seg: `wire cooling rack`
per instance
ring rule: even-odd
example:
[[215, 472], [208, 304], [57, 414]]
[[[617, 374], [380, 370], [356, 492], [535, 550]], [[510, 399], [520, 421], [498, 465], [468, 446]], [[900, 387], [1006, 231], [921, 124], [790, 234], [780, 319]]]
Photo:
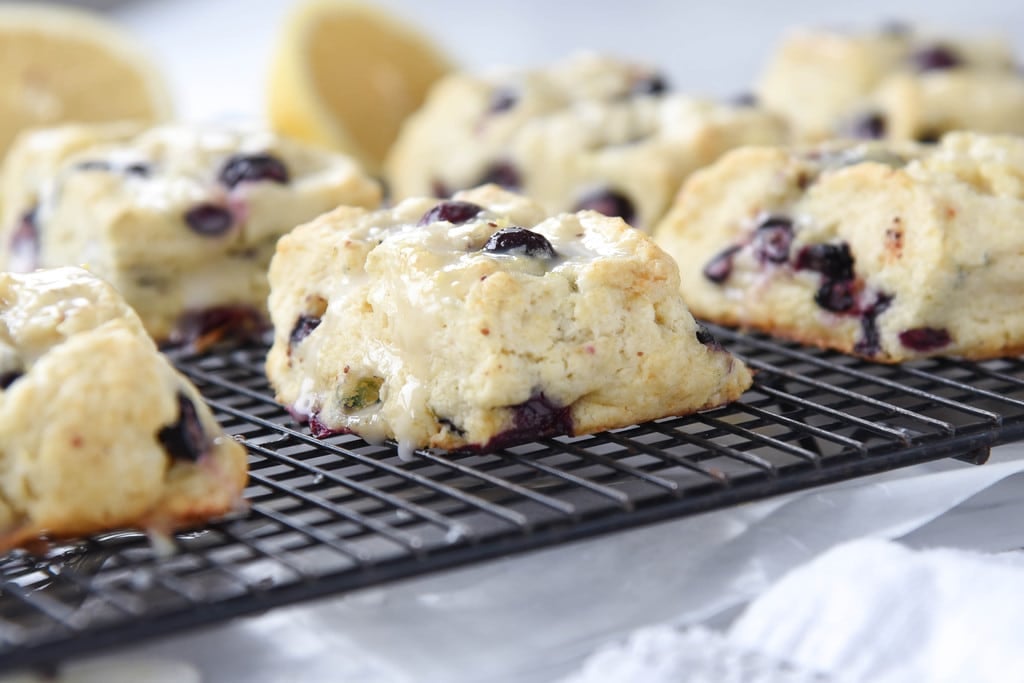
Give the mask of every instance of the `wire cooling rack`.
[[691, 417], [666, 419], [591, 436], [550, 438], [489, 454], [422, 452], [404, 461], [392, 445], [373, 446], [347, 434], [318, 441], [294, 425], [272, 397], [262, 370], [265, 346], [222, 349], [205, 354], [173, 353], [177, 365], [198, 384], [226, 429], [244, 441], [250, 453], [249, 511], [176, 537], [177, 553], [161, 557], [138, 532], [111, 533], [53, 548], [41, 557], [18, 551], [0, 559], [0, 670], [32, 665], [47, 666], [68, 657], [378, 583], [916, 463], [951, 456], [981, 463], [992, 445], [1024, 438], [1024, 359], [976, 363], [936, 359], [903, 366], [884, 366], [712, 327], [721, 340], [758, 370], [756, 384], [738, 403]]

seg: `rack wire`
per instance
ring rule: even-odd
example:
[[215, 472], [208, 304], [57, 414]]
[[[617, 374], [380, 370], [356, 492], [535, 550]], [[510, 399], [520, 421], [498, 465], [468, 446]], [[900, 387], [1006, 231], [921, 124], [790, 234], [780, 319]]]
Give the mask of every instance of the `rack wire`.
[[901, 366], [884, 366], [711, 326], [717, 336], [758, 371], [755, 386], [733, 405], [682, 418], [670, 418], [589, 436], [548, 438], [487, 454], [422, 451], [404, 461], [392, 445], [371, 445], [350, 434], [317, 440], [298, 427], [274, 401], [263, 372], [264, 345], [218, 349], [205, 354], [174, 352], [176, 365], [198, 385], [226, 430], [244, 442], [250, 454], [249, 510], [175, 538], [177, 553], [162, 557], [140, 533], [125, 531], [54, 546], [40, 556], [17, 550], [0, 559], [0, 670], [53, 664], [62, 659], [362, 587], [872, 473], [951, 456], [980, 464], [991, 446], [1024, 438], [1024, 359], [978, 363], [938, 358]]

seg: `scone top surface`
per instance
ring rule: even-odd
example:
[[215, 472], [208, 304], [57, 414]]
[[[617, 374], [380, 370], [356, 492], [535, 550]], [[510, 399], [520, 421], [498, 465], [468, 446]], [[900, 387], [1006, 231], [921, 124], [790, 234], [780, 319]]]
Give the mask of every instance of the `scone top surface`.
[[674, 207], [656, 231], [655, 239], [680, 262], [684, 295], [695, 315], [727, 324], [748, 326], [889, 363], [929, 355], [954, 355], [981, 358], [1012, 354], [1024, 349], [1024, 317], [1019, 300], [1024, 287], [1024, 139], [951, 133], [939, 145], [842, 143], [790, 151], [764, 148], [737, 150], [695, 176], [683, 188]]
[[664, 211], [685, 175], [715, 159], [724, 151], [743, 144], [774, 144], [784, 140], [785, 131], [780, 119], [749, 105], [727, 104], [671, 93], [665, 79], [652, 68], [605, 56], [583, 52], [544, 68], [497, 71], [482, 75], [452, 74], [434, 86], [424, 107], [407, 121], [387, 161], [387, 174], [395, 197], [447, 196], [453, 192], [491, 182], [524, 193], [554, 211], [596, 210], [623, 218], [634, 227], [649, 230]]
[[[355, 189], [364, 200], [352, 202], [370, 205], [379, 199], [379, 190], [345, 157], [303, 146], [259, 129], [216, 126], [198, 127], [176, 124], [142, 130], [122, 125], [91, 126], [73, 125], [35, 131], [21, 137], [5, 166], [4, 224], [8, 230], [32, 210], [43, 240], [43, 255], [53, 254], [61, 229], [69, 233], [87, 232], [89, 238], [110, 240], [111, 253], [86, 253], [78, 256], [88, 262], [103, 258], [160, 261], [195, 258], [197, 246], [205, 253], [259, 243], [274, 238], [308, 218], [309, 209], [297, 205], [296, 197], [315, 194], [322, 206], [348, 197]], [[82, 208], [78, 202], [90, 201], [91, 219], [70, 220], [67, 207]], [[18, 196], [16, 189], [24, 189], [26, 170], [30, 172], [34, 193]], [[46, 228], [57, 221], [54, 235]]]
[[17, 271], [64, 265], [83, 265], [113, 283], [140, 314], [148, 330], [160, 340], [170, 336], [182, 314], [217, 307], [246, 306], [261, 310], [267, 293], [265, 271], [277, 238], [289, 229], [341, 204], [376, 207], [380, 198], [379, 187], [348, 158], [301, 145], [262, 130], [238, 127], [167, 125], [146, 130], [109, 126], [66, 126], [22, 135], [5, 163], [3, 185], [3, 235], [8, 268]]
[[648, 238], [619, 220], [588, 211], [550, 217], [533, 202], [491, 186], [457, 194], [454, 202], [412, 198], [381, 212], [342, 208], [283, 237], [271, 266], [270, 308], [276, 335], [266, 366], [279, 400], [310, 421], [313, 432], [352, 431], [372, 440], [393, 438], [405, 447], [487, 448], [555, 433], [584, 433], [697, 410], [736, 398], [750, 383], [749, 371], [700, 330], [679, 297], [676, 264]]
[[767, 109], [781, 114], [792, 124], [796, 138], [814, 143], [832, 137], [933, 141], [949, 131], [964, 130], [992, 133], [1024, 134], [1024, 80], [1015, 68], [1013, 55], [1007, 43], [993, 38], [954, 37], [933, 34], [902, 25], [891, 25], [872, 31], [849, 31], [822, 29], [798, 29], [787, 34], [766, 67], [758, 86], [758, 97]]
[[7, 548], [39, 535], [69, 536], [125, 527], [166, 530], [228, 511], [238, 504], [246, 477], [246, 451], [223, 433], [193, 386], [159, 354], [138, 318], [110, 285], [78, 268], [58, 268], [21, 275], [0, 272], [0, 548]]

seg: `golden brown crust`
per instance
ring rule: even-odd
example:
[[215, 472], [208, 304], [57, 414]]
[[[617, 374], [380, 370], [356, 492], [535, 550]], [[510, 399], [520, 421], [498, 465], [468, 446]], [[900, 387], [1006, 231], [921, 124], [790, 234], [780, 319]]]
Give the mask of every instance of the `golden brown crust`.
[[28, 542], [35, 536], [68, 537], [123, 528], [167, 530], [227, 512], [239, 504], [247, 477], [247, 456], [243, 445], [225, 436], [197, 390], [159, 352], [123, 299], [107, 284], [81, 270], [68, 268], [22, 275], [0, 274], [0, 370], [17, 376], [0, 394], [0, 550]]
[[[736, 151], [693, 177], [680, 194], [673, 209], [655, 232], [655, 238], [679, 261], [683, 294], [696, 317], [731, 326], [743, 326], [812, 346], [832, 349], [880, 363], [898, 363], [918, 358], [944, 356], [981, 360], [1018, 353], [1024, 343], [1024, 318], [1017, 299], [1024, 287], [1024, 272], [1019, 261], [1024, 250], [1024, 234], [1017, 227], [1024, 222], [1024, 145], [1019, 138], [957, 133], [946, 136], [939, 145], [832, 143], [824, 147], [788, 150], [750, 148]], [[783, 256], [771, 261], [761, 249], [759, 228], [769, 216], [785, 225]], [[805, 253], [844, 254], [850, 264], [837, 271], [836, 261], [801, 262]], [[714, 262], [719, 269], [712, 280], [703, 271]]]
[[[478, 448], [555, 432], [588, 433], [666, 416], [684, 414], [737, 398], [751, 383], [747, 367], [719, 347], [704, 345], [679, 293], [678, 269], [672, 259], [647, 236], [618, 220], [590, 211], [548, 217], [539, 205], [490, 185], [455, 196], [484, 208], [466, 220], [418, 223], [437, 208], [438, 199], [412, 199], [380, 213], [336, 212], [300, 228], [281, 242], [271, 268], [271, 311], [275, 324], [275, 344], [268, 357], [267, 370], [279, 400], [331, 430], [349, 429], [369, 439], [397, 439], [404, 447]], [[516, 239], [542, 240], [553, 255], [545, 258], [519, 247], [505, 251], [488, 248], [501, 226], [516, 226]], [[309, 311], [310, 301], [329, 301], [315, 327], [296, 342], [291, 332]]]

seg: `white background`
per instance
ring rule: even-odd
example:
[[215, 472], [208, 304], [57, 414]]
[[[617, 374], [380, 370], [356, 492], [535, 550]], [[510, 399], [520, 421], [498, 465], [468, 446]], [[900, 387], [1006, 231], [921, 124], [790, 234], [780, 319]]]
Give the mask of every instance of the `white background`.
[[[379, 4], [424, 30], [460, 64], [473, 69], [495, 64], [514, 65], [542, 63], [584, 48], [607, 51], [661, 66], [678, 90], [728, 96], [748, 89], [776, 41], [789, 26], [800, 25], [867, 27], [894, 20], [915, 21], [934, 28], [977, 33], [999, 33], [1015, 41], [1021, 54], [1024, 48], [1024, 3], [1019, 0], [901, 1], [870, 0], [835, 2], [824, 0], [752, 1], [586, 0], [379, 0]], [[155, 54], [172, 81], [181, 115], [189, 119], [228, 115], [263, 116], [265, 109], [265, 78], [277, 28], [292, 3], [287, 0], [142, 0], [118, 5], [113, 15], [138, 33]]]

